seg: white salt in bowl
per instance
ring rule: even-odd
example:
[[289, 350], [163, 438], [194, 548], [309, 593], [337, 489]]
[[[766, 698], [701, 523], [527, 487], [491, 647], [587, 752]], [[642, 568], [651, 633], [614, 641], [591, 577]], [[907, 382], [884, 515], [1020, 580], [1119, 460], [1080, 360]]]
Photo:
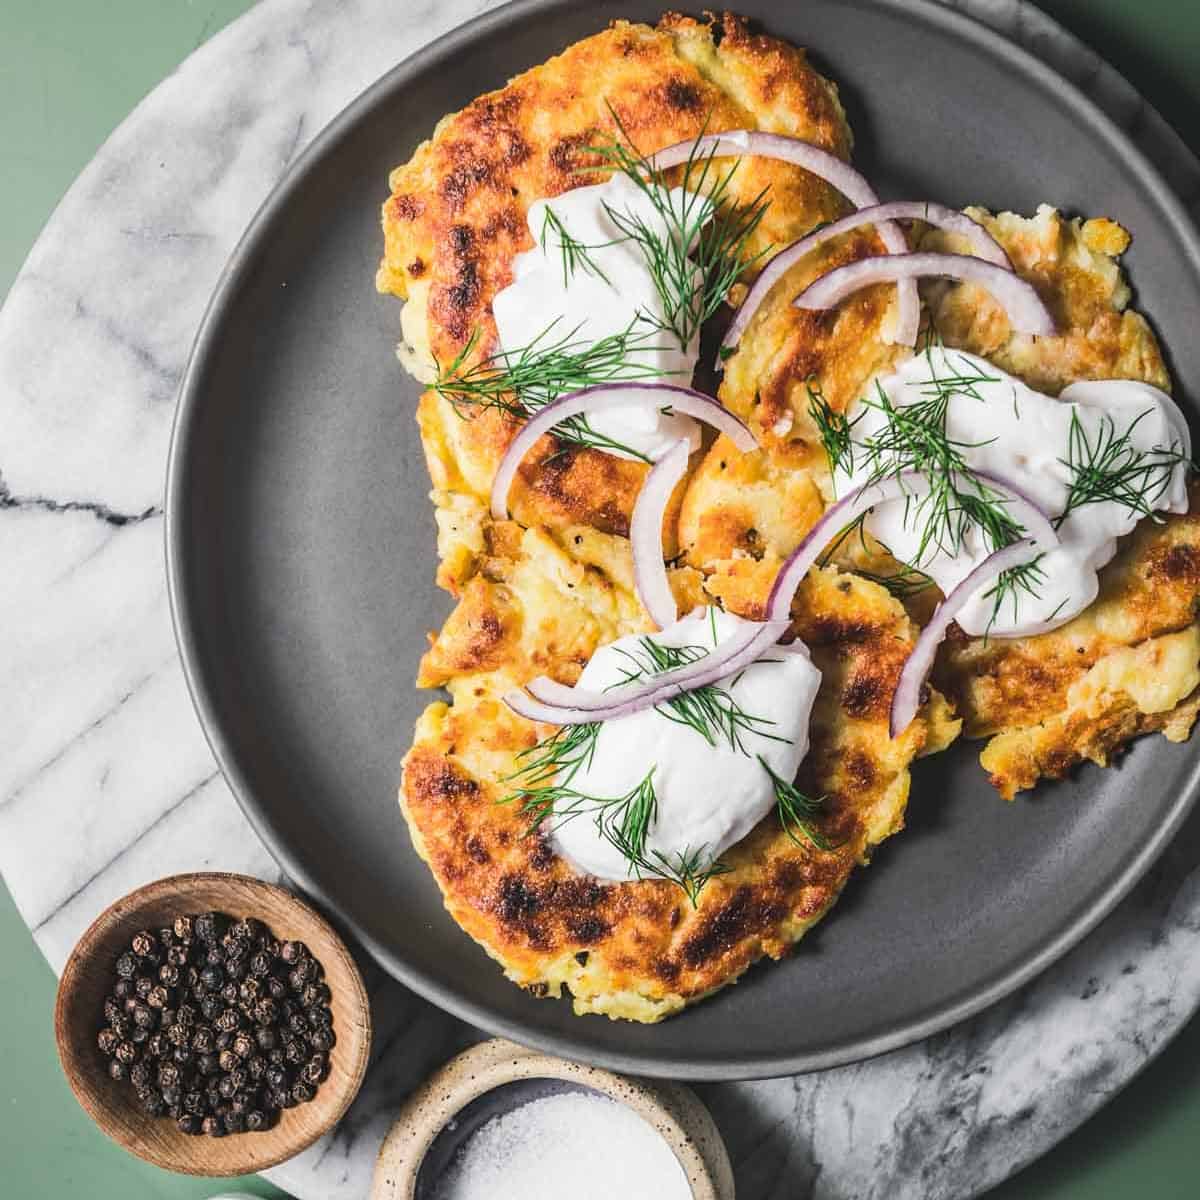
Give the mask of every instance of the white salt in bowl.
[[532, 1101], [563, 1092], [597, 1093], [633, 1111], [660, 1137], [681, 1168], [693, 1200], [735, 1200], [734, 1179], [726, 1148], [708, 1111], [691, 1090], [680, 1084], [631, 1078], [543, 1054], [497, 1038], [473, 1047], [446, 1064], [409, 1097], [382, 1144], [373, 1178], [371, 1200], [429, 1200], [437, 1181], [458, 1152], [489, 1119], [511, 1112]]

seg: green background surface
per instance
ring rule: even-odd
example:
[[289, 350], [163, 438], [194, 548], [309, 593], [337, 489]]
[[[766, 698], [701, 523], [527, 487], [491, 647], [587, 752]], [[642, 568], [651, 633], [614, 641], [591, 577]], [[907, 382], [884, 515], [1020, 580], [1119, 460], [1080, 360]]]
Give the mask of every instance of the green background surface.
[[[247, 8], [248, 0], [0, 0], [0, 141], [6, 166], [0, 193], [0, 292], [5, 292], [55, 203], [108, 134], [152, 87], [194, 48]], [[167, 1200], [208, 1197], [233, 1186], [267, 1198], [284, 1195], [258, 1179], [223, 1183], [172, 1176], [134, 1160], [107, 1142], [76, 1105], [58, 1069], [50, 1025], [55, 981], [4, 889], [0, 890], [0, 1195], [16, 1200], [161, 1198]], [[1195, 1021], [1125, 1092], [1045, 1158], [991, 1194], [993, 1200], [1191, 1200], [1200, 1194], [1200, 1021]], [[1042, 6], [1121, 70], [1197, 148], [1200, 119], [1200, 8], [1198, 0], [1042, 0]], [[396, 0], [397, 20], [402, 20], [406, 4]]]

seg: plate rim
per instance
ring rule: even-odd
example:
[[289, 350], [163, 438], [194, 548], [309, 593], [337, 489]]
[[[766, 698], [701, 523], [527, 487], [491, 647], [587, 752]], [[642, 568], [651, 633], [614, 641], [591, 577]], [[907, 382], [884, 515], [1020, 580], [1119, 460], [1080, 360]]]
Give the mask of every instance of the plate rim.
[[[693, 1081], [726, 1081], [771, 1078], [823, 1070], [869, 1059], [918, 1042], [968, 1019], [1020, 989], [1075, 947], [1115, 909], [1165, 850], [1200, 797], [1200, 745], [1183, 784], [1160, 825], [1094, 899], [1033, 954], [973, 992], [903, 1024], [816, 1051], [707, 1059], [687, 1059], [608, 1050], [494, 1012], [490, 1006], [424, 975], [363, 930], [336, 897], [318, 884], [264, 805], [260, 805], [223, 726], [224, 718], [209, 686], [198, 637], [199, 621], [187, 589], [188, 448], [202, 405], [204, 376], [226, 312], [254, 261], [259, 245], [292, 194], [360, 119], [396, 91], [451, 57], [456, 50], [541, 10], [577, 4], [580, 0], [510, 0], [444, 33], [389, 69], [345, 106], [321, 130], [272, 187], [243, 232], [221, 272], [199, 324], [177, 394], [166, 465], [164, 543], [168, 599], [174, 636], [188, 691], [208, 745], [243, 814], [272, 857], [291, 880], [347, 929], [383, 970], [429, 1002], [472, 1025], [536, 1048], [622, 1072]], [[1079, 119], [1136, 168], [1144, 190], [1166, 214], [1191, 260], [1191, 269], [1200, 279], [1200, 234], [1178, 195], [1147, 156], [1101, 107], [1070, 79], [995, 29], [941, 0], [842, 0], [843, 4], [868, 12], [883, 10], [939, 26], [1057, 94]]]

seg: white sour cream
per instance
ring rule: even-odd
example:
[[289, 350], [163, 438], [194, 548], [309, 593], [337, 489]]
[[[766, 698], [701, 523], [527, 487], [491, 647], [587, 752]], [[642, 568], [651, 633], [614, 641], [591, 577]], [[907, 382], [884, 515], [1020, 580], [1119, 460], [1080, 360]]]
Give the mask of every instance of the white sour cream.
[[[681, 347], [674, 336], [655, 327], [666, 315], [641, 249], [614, 222], [609, 210], [636, 218], [665, 239], [669, 228], [645, 194], [625, 175], [617, 171], [603, 184], [581, 187], [531, 205], [526, 219], [536, 246], [514, 258], [514, 282], [494, 296], [492, 307], [502, 350], [510, 353], [533, 343], [552, 344], [570, 336], [570, 341], [594, 343], [632, 328], [635, 348], [625, 359], [627, 364], [669, 373], [646, 380], [689, 386], [698, 356], [698, 344]], [[694, 451], [700, 444], [700, 426], [690, 418], [633, 405], [587, 418], [594, 430], [655, 460], [682, 438], [688, 438]], [[546, 220], [547, 209], [574, 241], [587, 247], [587, 262], [577, 258], [572, 268], [565, 268], [561, 231]], [[685, 193], [679, 188], [669, 193], [670, 203], [679, 206]], [[637, 373], [615, 371], [613, 379], [628, 378]]]
[[[573, 789], [587, 796], [610, 799], [628, 794], [652, 771], [658, 812], [645, 845], [648, 858], [658, 852], [670, 860], [703, 848], [705, 865], [744, 837], [776, 804], [773, 782], [758, 760], [759, 754], [779, 777], [792, 782], [809, 745], [809, 718], [821, 677], [802, 644], [775, 647], [734, 681], [721, 684], [746, 713], [774, 721], [763, 730], [787, 741], [776, 741], [747, 730], [743, 735], [744, 754], [723, 740], [713, 747], [697, 731], [650, 709], [601, 724], [593, 760], [570, 782]], [[601, 835], [590, 812], [567, 820], [560, 820], [552, 833], [558, 852], [580, 870], [608, 880], [637, 879], [623, 855]], [[712, 647], [723, 643], [748, 623], [737, 616], [703, 607], [652, 637], [661, 645]], [[593, 655], [580, 677], [580, 686], [599, 691], [623, 679], [630, 662], [621, 651], [637, 654], [640, 638], [634, 634], [601, 648]]]
[[[950, 397], [945, 429], [970, 467], [1010, 481], [1054, 519], [1064, 511], [1073, 474], [1068, 466], [1072, 413], [1077, 417], [1089, 443], [1095, 446], [1132, 428], [1130, 443], [1140, 451], [1173, 450], [1191, 456], [1190, 436], [1183, 416], [1170, 397], [1158, 389], [1137, 381], [1092, 381], [1069, 384], [1057, 399], [1041, 394], [981, 358], [956, 350], [938, 348], [909, 359], [895, 373], [877, 381], [897, 409], [929, 397], [930, 380], [958, 375], [989, 377]], [[1045, 555], [1036, 595], [1020, 592], [1016, 605], [1008, 598], [993, 620], [994, 598], [985, 595], [992, 585], [984, 585], [956, 616], [960, 626], [972, 635], [1015, 636], [1039, 633], [1061, 626], [1088, 606], [1098, 594], [1098, 571], [1115, 555], [1118, 538], [1134, 530], [1140, 515], [1122, 503], [1102, 501], [1075, 508], [1057, 529], [1062, 544]], [[977, 527], [971, 527], [958, 554], [929, 549], [924, 560], [917, 562], [923, 524], [919, 514], [901, 500], [879, 505], [867, 519], [867, 528], [899, 559], [920, 567], [947, 594], [993, 550]], [[1188, 505], [1185, 467], [1175, 466], [1165, 487], [1145, 497], [1155, 511], [1186, 512]], [[857, 444], [887, 426], [887, 419], [877, 408], [861, 405], [849, 415], [860, 416], [851, 435]], [[861, 450], [855, 450], [854, 472], [835, 474], [836, 493], [841, 496], [870, 477], [870, 469]]]

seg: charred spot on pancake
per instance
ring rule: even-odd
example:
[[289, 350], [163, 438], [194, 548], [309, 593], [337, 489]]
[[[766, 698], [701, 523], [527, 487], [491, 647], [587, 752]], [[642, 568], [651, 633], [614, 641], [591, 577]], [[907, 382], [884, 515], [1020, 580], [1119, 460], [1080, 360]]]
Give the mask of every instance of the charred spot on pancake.
[[508, 924], [523, 924], [535, 915], [541, 907], [541, 899], [536, 888], [530, 887], [520, 875], [506, 874], [499, 882], [494, 903], [495, 911], [502, 921]]
[[409, 222], [416, 220], [425, 210], [424, 202], [412, 195], [406, 193], [393, 196], [389, 202], [392, 215], [398, 220]]
[[699, 930], [685, 940], [681, 949], [681, 957], [687, 966], [697, 968], [734, 946], [739, 940], [780, 918], [782, 912], [779, 904], [756, 894], [753, 889], [743, 886], [738, 888], [728, 902], [714, 912], [705, 912], [702, 916]]
[[569, 915], [566, 922], [569, 933], [575, 941], [586, 944], [598, 942], [608, 934], [609, 926], [599, 918], [591, 914], [585, 915]]
[[490, 861], [490, 856], [481, 838], [476, 835], [472, 835], [464, 842], [464, 848], [467, 854], [476, 864], [485, 865]]
[[418, 256], [409, 263], [407, 268], [410, 275], [415, 278], [419, 278], [424, 275], [426, 268], [425, 262]]
[[862, 718], [880, 715], [886, 711], [891, 701], [890, 681], [877, 674], [865, 673], [854, 673], [843, 688], [841, 699], [842, 708], [851, 716]]
[[1150, 577], [1173, 582], [1182, 582], [1191, 585], [1200, 584], [1200, 549], [1190, 544], [1183, 543], [1165, 547], [1150, 556], [1147, 569]]
[[683, 111], [696, 111], [702, 107], [703, 101], [699, 89], [689, 82], [674, 77], [667, 81], [664, 90], [666, 102], [671, 108]]

